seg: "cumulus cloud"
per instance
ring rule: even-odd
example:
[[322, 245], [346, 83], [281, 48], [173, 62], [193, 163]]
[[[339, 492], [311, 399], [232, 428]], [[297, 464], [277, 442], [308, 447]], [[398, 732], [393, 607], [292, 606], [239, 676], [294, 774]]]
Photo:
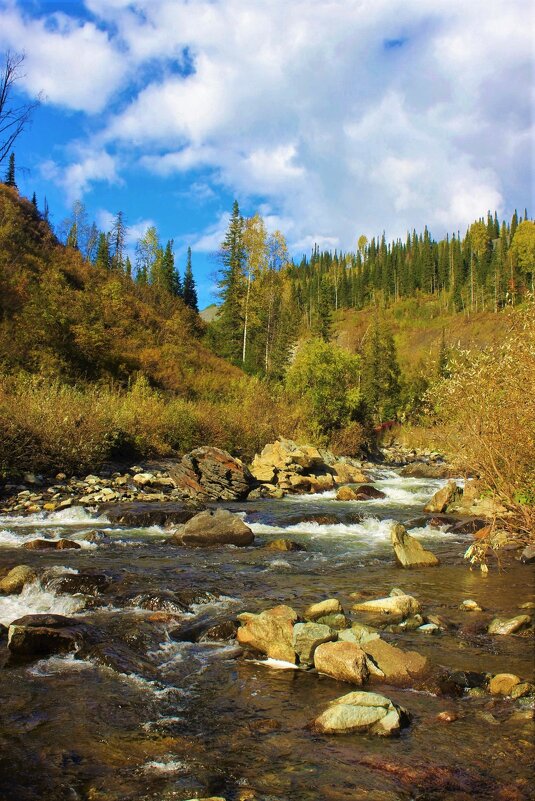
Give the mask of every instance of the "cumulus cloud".
[[75, 159], [65, 166], [58, 165], [56, 161], [48, 160], [41, 165], [41, 171], [44, 177], [63, 187], [69, 202], [82, 198], [90, 188], [91, 184], [100, 181], [112, 184], [121, 183], [121, 179], [117, 172], [115, 159], [105, 150], [94, 150], [82, 147], [76, 147], [77, 154]]
[[[121, 86], [129, 88], [121, 103], [112, 105], [91, 145], [100, 155], [119, 147], [126, 165], [136, 163], [158, 176], [190, 175], [215, 192], [222, 186], [241, 197], [267, 204], [273, 216], [284, 221], [294, 249], [317, 242], [349, 248], [360, 233], [403, 236], [407, 229], [427, 224], [438, 234], [464, 225], [489, 209], [506, 210], [528, 195], [531, 177], [528, 145], [533, 119], [528, 90], [532, 55], [529, 0], [344, 0], [260, 0], [245, 5], [241, 0], [112, 0], [85, 0], [94, 22], [75, 21], [58, 14], [35, 20], [22, 15], [15, 2], [5, 14], [9, 36], [30, 36], [38, 65], [50, 58], [49, 97], [91, 113], [102, 108]], [[225, 219], [221, 217], [198, 238], [198, 249], [213, 250]], [[70, 167], [80, 190], [88, 189], [92, 165], [82, 160]], [[75, 52], [83, 53], [73, 65], [72, 86], [62, 86], [59, 75]], [[94, 66], [94, 97], [82, 72], [90, 60]], [[110, 163], [108, 181], [117, 178]]]

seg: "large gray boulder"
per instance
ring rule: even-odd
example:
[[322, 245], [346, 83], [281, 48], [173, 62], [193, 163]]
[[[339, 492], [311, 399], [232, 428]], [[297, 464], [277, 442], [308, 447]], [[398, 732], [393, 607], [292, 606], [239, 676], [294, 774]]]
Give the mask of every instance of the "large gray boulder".
[[438, 566], [439, 562], [438, 558], [431, 552], [426, 550], [417, 539], [408, 534], [404, 526], [399, 523], [394, 523], [391, 528], [391, 540], [394, 550], [397, 563], [404, 568], [414, 568], [434, 566]]
[[293, 647], [299, 659], [300, 664], [309, 666], [313, 664], [314, 660], [314, 653], [317, 647], [322, 644], [327, 642], [336, 640], [336, 634], [329, 626], [312, 622], [305, 623], [295, 623], [293, 630]]
[[362, 732], [382, 736], [390, 736], [398, 734], [401, 728], [408, 725], [410, 717], [406, 710], [398, 706], [384, 696], [372, 692], [356, 691], [347, 694], [332, 701], [324, 712], [311, 723], [311, 728], [318, 732], [328, 734], [347, 734], [357, 732]]
[[183, 545], [200, 547], [214, 545], [226, 545], [247, 546], [252, 544], [254, 540], [254, 535], [252, 531], [243, 521], [240, 517], [226, 510], [220, 509], [201, 512], [189, 520], [181, 529], [177, 530], [174, 536], [175, 541]]
[[179, 463], [166, 463], [167, 470], [177, 489], [181, 491], [186, 495], [193, 498], [212, 500], [237, 500], [245, 498], [254, 487], [256, 483], [247, 466], [239, 459], [232, 457], [229, 453], [218, 448], [206, 446], [197, 448], [184, 456]]

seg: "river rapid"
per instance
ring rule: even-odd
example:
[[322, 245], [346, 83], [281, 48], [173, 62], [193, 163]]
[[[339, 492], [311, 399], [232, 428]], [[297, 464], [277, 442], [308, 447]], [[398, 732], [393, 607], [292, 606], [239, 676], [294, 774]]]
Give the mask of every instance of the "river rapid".
[[[331, 700], [352, 690], [351, 686], [309, 671], [276, 668], [238, 648], [235, 642], [193, 643], [175, 641], [169, 632], [197, 621], [234, 619], [241, 611], [257, 612], [284, 602], [300, 612], [310, 603], [336, 596], [349, 611], [352, 593], [363, 592], [381, 598], [397, 586], [420, 600], [424, 614], [437, 614], [457, 625], [436, 637], [416, 631], [390, 635], [391, 643], [416, 650], [452, 670], [517, 674], [524, 681], [533, 681], [533, 639], [520, 636], [487, 636], [484, 628], [493, 617], [513, 617], [533, 596], [531, 569], [510, 559], [501, 571], [492, 567], [487, 577], [469, 567], [462, 555], [473, 538], [449, 534], [443, 528], [411, 528], [410, 533], [441, 558], [441, 567], [407, 571], [395, 567], [389, 537], [390, 521], [406, 522], [421, 515], [424, 504], [444, 481], [400, 477], [394, 470], [376, 470], [373, 483], [387, 498], [362, 502], [336, 502], [334, 492], [223, 505], [241, 514], [257, 536], [254, 547], [187, 548], [167, 543], [168, 533], [160, 528], [130, 529], [114, 526], [78, 507], [46, 515], [0, 518], [0, 569], [23, 563], [38, 569], [41, 575], [17, 596], [0, 596], [0, 622], [6, 625], [24, 614], [50, 612], [79, 617], [103, 634], [104, 645], [93, 655], [76, 654], [5, 666], [0, 671], [0, 801], [176, 801], [219, 794], [229, 801], [383, 801], [493, 799], [508, 801], [533, 798], [533, 725], [526, 702], [494, 698], [489, 695], [448, 697], [379, 685], [374, 688], [412, 712], [412, 724], [399, 738], [385, 739], [355, 734], [336, 737], [314, 734], [305, 727]], [[106, 574], [109, 587], [96, 595], [61, 593], [54, 584], [58, 575], [86, 573]], [[23, 542], [43, 536], [67, 537], [83, 544], [80, 550], [34, 552], [20, 549]], [[278, 553], [261, 545], [282, 536], [304, 544], [306, 551]], [[173, 604], [173, 593], [187, 593], [190, 603], [187, 613]], [[483, 612], [463, 612], [458, 607], [465, 599], [476, 599]], [[93, 544], [82, 538], [96, 528], [110, 540]], [[438, 723], [436, 715], [446, 709], [458, 716], [454, 723]], [[328, 514], [328, 522], [309, 522], [308, 517]], [[147, 596], [164, 596], [147, 610]]]

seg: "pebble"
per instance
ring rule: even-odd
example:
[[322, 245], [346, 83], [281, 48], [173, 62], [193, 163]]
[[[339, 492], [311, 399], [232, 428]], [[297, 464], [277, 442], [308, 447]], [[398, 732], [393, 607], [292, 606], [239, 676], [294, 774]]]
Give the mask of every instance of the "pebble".
[[471, 599], [467, 599], [469, 600], [464, 600], [461, 604], [459, 608], [465, 611], [476, 611], [478, 612], [483, 611], [482, 607], [475, 601]]
[[447, 723], [455, 722], [458, 718], [458, 715], [454, 712], [449, 710], [445, 710], [437, 715], [436, 719], [440, 722]]

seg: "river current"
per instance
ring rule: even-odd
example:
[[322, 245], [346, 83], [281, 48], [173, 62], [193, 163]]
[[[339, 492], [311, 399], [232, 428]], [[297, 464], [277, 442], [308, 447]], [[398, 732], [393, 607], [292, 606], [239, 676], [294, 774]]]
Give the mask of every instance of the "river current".
[[[167, 542], [170, 533], [158, 527], [126, 529], [77, 507], [46, 515], [0, 517], [0, 569], [23, 563], [39, 569], [40, 577], [16, 596], [0, 596], [0, 622], [6, 625], [24, 614], [50, 612], [79, 617], [103, 634], [103, 646], [93, 655], [56, 656], [0, 669], [0, 801], [176, 801], [219, 794], [229, 801], [411, 801], [479, 798], [512, 801], [533, 798], [533, 725], [525, 704], [487, 695], [447, 697], [383, 686], [373, 687], [412, 712], [412, 724], [399, 738], [385, 739], [355, 734], [337, 737], [314, 734], [305, 727], [331, 700], [352, 690], [351, 686], [309, 671], [275, 668], [260, 655], [242, 654], [234, 642], [176, 642], [172, 631], [199, 621], [233, 621], [241, 611], [257, 612], [284, 602], [302, 613], [307, 604], [335, 596], [349, 612], [355, 591], [382, 598], [397, 586], [419, 599], [424, 614], [438, 614], [455, 625], [437, 637], [416, 631], [393, 635], [390, 641], [406, 649], [414, 649], [452, 670], [517, 674], [524, 681], [533, 680], [533, 640], [519, 636], [489, 637], [484, 630], [491, 618], [517, 616], [521, 605], [534, 599], [530, 569], [510, 559], [501, 571], [493, 566], [486, 577], [462, 559], [472, 537], [448, 534], [445, 528], [411, 526], [410, 533], [441, 558], [441, 567], [406, 572], [395, 567], [389, 537], [390, 522], [418, 520], [426, 502], [444, 481], [400, 477], [394, 470], [376, 470], [373, 483], [387, 498], [360, 502], [336, 502], [334, 492], [223, 505], [242, 516], [257, 536], [254, 547], [184, 548]], [[68, 594], [55, 590], [55, 577], [79, 573], [105, 574], [110, 586], [96, 594]], [[22, 543], [40, 536], [67, 537], [81, 543], [81, 550], [33, 552], [21, 549]], [[284, 536], [305, 545], [305, 551], [269, 552], [261, 545]], [[475, 599], [483, 609], [479, 614], [458, 609], [465, 599]], [[189, 612], [173, 605], [173, 594], [189, 594]], [[102, 543], [87, 542], [83, 536], [96, 528], [107, 536]], [[448, 709], [458, 717], [451, 724], [437, 723], [437, 714]]]

